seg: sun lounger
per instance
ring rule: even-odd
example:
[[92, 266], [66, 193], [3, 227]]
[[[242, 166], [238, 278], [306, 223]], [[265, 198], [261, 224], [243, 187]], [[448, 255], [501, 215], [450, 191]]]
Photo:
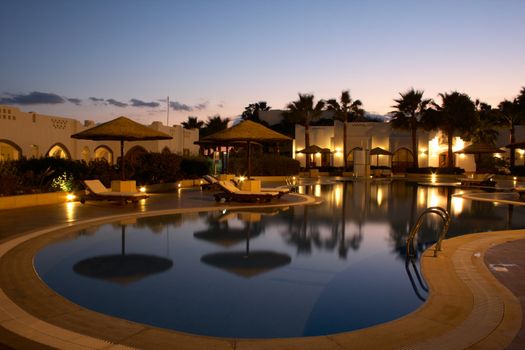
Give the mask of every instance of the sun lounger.
[[223, 199], [226, 201], [251, 202], [268, 202], [273, 199], [280, 198], [284, 193], [276, 192], [263, 191], [257, 192], [247, 191], [243, 191], [239, 189], [232, 183], [228, 181], [218, 181], [218, 185], [221, 189], [221, 192], [215, 193], [214, 196], [216, 201], [220, 201]]
[[218, 179], [211, 175], [204, 175], [202, 178], [207, 182], [203, 184], [202, 183], [201, 188], [204, 190], [219, 190], [220, 188], [218, 185]]
[[[284, 187], [261, 187], [260, 191], [263, 192], [277, 192], [281, 193], [281, 195], [287, 194], [291, 192], [291, 189], [287, 187], [283, 186]], [[233, 180], [230, 180], [238, 189], [240, 185], [240, 183], [234, 179], [231, 179]]]
[[461, 185], [464, 186], [468, 187], [473, 186], [481, 186], [494, 187], [496, 183], [491, 179], [496, 175], [492, 174], [482, 174], [472, 177], [460, 177], [456, 180], [460, 181]]
[[83, 182], [87, 189], [89, 194], [81, 197], [80, 201], [83, 205], [87, 200], [98, 200], [119, 201], [123, 203], [130, 201], [134, 203], [138, 202], [140, 199], [144, 199], [149, 197], [148, 195], [143, 193], [137, 192], [115, 192], [111, 191], [107, 188], [98, 180], [85, 180]]

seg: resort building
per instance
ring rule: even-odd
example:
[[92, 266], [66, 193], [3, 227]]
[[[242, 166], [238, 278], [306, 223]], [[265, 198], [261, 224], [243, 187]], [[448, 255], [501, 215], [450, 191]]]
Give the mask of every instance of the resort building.
[[[375, 122], [352, 122], [347, 124], [347, 135], [346, 139], [348, 164], [353, 167], [354, 171], [358, 176], [367, 175], [371, 166], [383, 166], [390, 167], [393, 172], [404, 172], [409, 167], [413, 160], [411, 140], [411, 133], [405, 130], [395, 129], [389, 123]], [[344, 147], [344, 130], [342, 122], [335, 121], [333, 126], [309, 126], [310, 145], [315, 145], [326, 150], [313, 154], [305, 154], [298, 152], [305, 148], [305, 134], [303, 125], [295, 125], [295, 140], [293, 153], [302, 166], [306, 166], [306, 157], [311, 156], [311, 167], [322, 167], [329, 166], [342, 167], [344, 163], [343, 151]], [[419, 167], [444, 167], [448, 166], [447, 151], [447, 137], [440, 131], [427, 132], [419, 129], [418, 134]], [[475, 171], [474, 154], [455, 154], [455, 165], [470, 173]], [[503, 147], [509, 143], [509, 131], [505, 129], [500, 129], [496, 145], [507, 153], [495, 154], [496, 157], [508, 157], [509, 151]], [[458, 151], [471, 144], [458, 137], [454, 137], [453, 144], [453, 152]], [[516, 141], [525, 140], [525, 128], [521, 126], [516, 126]], [[524, 150], [518, 149], [516, 153], [516, 165], [524, 165]], [[370, 150], [378, 147], [393, 154], [391, 155], [370, 155]]]
[[[95, 126], [95, 121], [86, 120], [83, 124], [75, 119], [57, 116], [44, 115], [33, 112], [23, 112], [18, 108], [6, 105], [0, 105], [0, 160], [36, 157], [48, 156], [88, 161], [93, 159], [102, 158], [113, 164], [120, 153], [120, 145], [118, 141], [93, 141], [72, 139], [71, 135]], [[199, 147], [193, 143], [199, 139], [198, 130], [185, 129], [178, 125], [167, 126], [157, 121], [148, 126], [152, 129], [163, 132], [174, 137], [170, 140], [148, 141], [125, 142], [124, 147], [125, 156], [129, 156], [131, 153], [148, 151], [153, 152], [160, 152], [168, 150], [173, 153], [184, 155], [197, 155]]]

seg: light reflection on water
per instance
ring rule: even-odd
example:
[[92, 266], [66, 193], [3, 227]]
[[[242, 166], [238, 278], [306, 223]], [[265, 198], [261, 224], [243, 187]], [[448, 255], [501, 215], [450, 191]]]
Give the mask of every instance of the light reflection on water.
[[[233, 337], [285, 337], [336, 333], [366, 327], [400, 317], [416, 309], [426, 297], [426, 285], [419, 274], [419, 265], [405, 261], [405, 241], [407, 233], [423, 210], [430, 206], [442, 206], [452, 214], [449, 236], [482, 231], [525, 227], [524, 209], [505, 205], [495, 206], [489, 202], [476, 202], [451, 196], [457, 190], [450, 188], [420, 187], [402, 182], [381, 182], [337, 183], [332, 185], [316, 184], [300, 187], [301, 192], [321, 197], [322, 204], [284, 208], [184, 214], [146, 218], [106, 225], [82, 231], [46, 247], [35, 257], [35, 266], [42, 279], [60, 294], [81, 305], [101, 312], [136, 321], [197, 334]], [[433, 243], [442, 224], [437, 217], [427, 216], [417, 239], [417, 248], [421, 250]]]

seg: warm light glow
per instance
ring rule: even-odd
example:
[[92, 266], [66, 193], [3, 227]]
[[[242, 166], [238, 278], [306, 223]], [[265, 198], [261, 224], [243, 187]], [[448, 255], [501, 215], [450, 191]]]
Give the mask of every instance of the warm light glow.
[[378, 206], [381, 206], [383, 198], [383, 193], [382, 189], [378, 187], [377, 189], [377, 193], [376, 197]]
[[502, 158], [502, 155], [499, 153], [494, 153], [494, 155], [492, 155], [496, 158]]
[[461, 213], [463, 210], [464, 199], [460, 197], [454, 196], [451, 201], [452, 209], [453, 214], [457, 216], [457, 215], [461, 214]]
[[424, 188], [418, 188], [418, 203], [420, 207], [425, 207], [426, 201], [426, 192]]
[[314, 196], [319, 197], [321, 196], [321, 186], [318, 184], [317, 183], [314, 187]]
[[440, 149], [439, 144], [439, 140], [437, 136], [436, 135], [429, 143], [429, 148], [432, 156], [436, 156], [439, 153]]
[[315, 156], [321, 156], [321, 154], [322, 153], [319, 152], [315, 153]]
[[67, 201], [71, 202], [72, 201], [76, 199], [76, 196], [73, 194], [67, 194], [66, 197]]
[[517, 177], [515, 175], [513, 178], [514, 181], [517, 181]]
[[425, 149], [421, 149], [419, 153], [421, 155], [419, 156], [425, 157], [427, 154], [427, 150]]
[[239, 176], [239, 182], [243, 182], [247, 179], [246, 178], [245, 176]]
[[75, 220], [76, 207], [76, 203], [72, 202], [67, 202], [66, 205], [66, 214], [67, 222], [71, 222]]
[[145, 193], [146, 191], [146, 187], [145, 186], [141, 186], [139, 189], [139, 190], [141, 193]]
[[438, 189], [435, 187], [433, 187], [428, 189], [428, 203], [429, 207], [441, 206], [440, 205], [440, 197], [438, 193]]
[[178, 183], [177, 186], [179, 189], [181, 187], [181, 183]]
[[467, 156], [463, 153], [460, 154], [460, 159], [465, 159], [466, 157]]
[[523, 149], [517, 149], [517, 151], [521, 157], [522, 156], [525, 154], [525, 150]]
[[433, 184], [437, 183], [436, 182], [437, 175], [434, 173], [432, 173], [431, 176], [431, 183]]
[[341, 186], [336, 186], [335, 185], [333, 194], [334, 196], [334, 203], [336, 207], [339, 207], [341, 203], [342, 195], [342, 193]]
[[461, 150], [465, 147], [465, 144], [463, 140], [459, 137], [455, 137], [455, 142], [452, 148], [453, 151], [455, 152]]

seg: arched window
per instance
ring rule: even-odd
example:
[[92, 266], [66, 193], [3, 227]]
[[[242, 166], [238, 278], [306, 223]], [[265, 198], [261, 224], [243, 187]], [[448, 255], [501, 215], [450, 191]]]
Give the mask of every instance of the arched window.
[[347, 162], [348, 166], [353, 167], [354, 165], [354, 152], [362, 150], [362, 148], [360, 147], [355, 147], [349, 151], [347, 157]]
[[413, 166], [414, 162], [414, 158], [412, 152], [408, 149], [403, 147], [395, 151], [392, 158], [392, 172], [406, 172], [406, 168]]
[[112, 150], [108, 147], [104, 145], [102, 145], [95, 148], [94, 153], [94, 158], [97, 159], [102, 159], [106, 160], [109, 164], [113, 164], [113, 154]]
[[164, 154], [170, 154], [171, 152], [170, 150], [167, 146], [163, 148], [161, 153]]
[[81, 155], [81, 159], [87, 162], [90, 160], [90, 151], [88, 147], [86, 146], [82, 148]]
[[134, 163], [137, 158], [141, 155], [145, 153], [147, 153], [147, 151], [144, 147], [136, 145], [137, 146], [134, 146], [126, 152], [125, 157], [126, 161], [128, 161], [132, 163]]
[[8, 140], [0, 139], [0, 161], [5, 160], [15, 160], [19, 159], [22, 154], [21, 148], [16, 144], [15, 143]]
[[51, 157], [66, 159], [71, 159], [71, 157], [70, 153], [66, 147], [62, 144], [61, 143], [57, 143], [51, 147], [46, 154], [46, 156]]

